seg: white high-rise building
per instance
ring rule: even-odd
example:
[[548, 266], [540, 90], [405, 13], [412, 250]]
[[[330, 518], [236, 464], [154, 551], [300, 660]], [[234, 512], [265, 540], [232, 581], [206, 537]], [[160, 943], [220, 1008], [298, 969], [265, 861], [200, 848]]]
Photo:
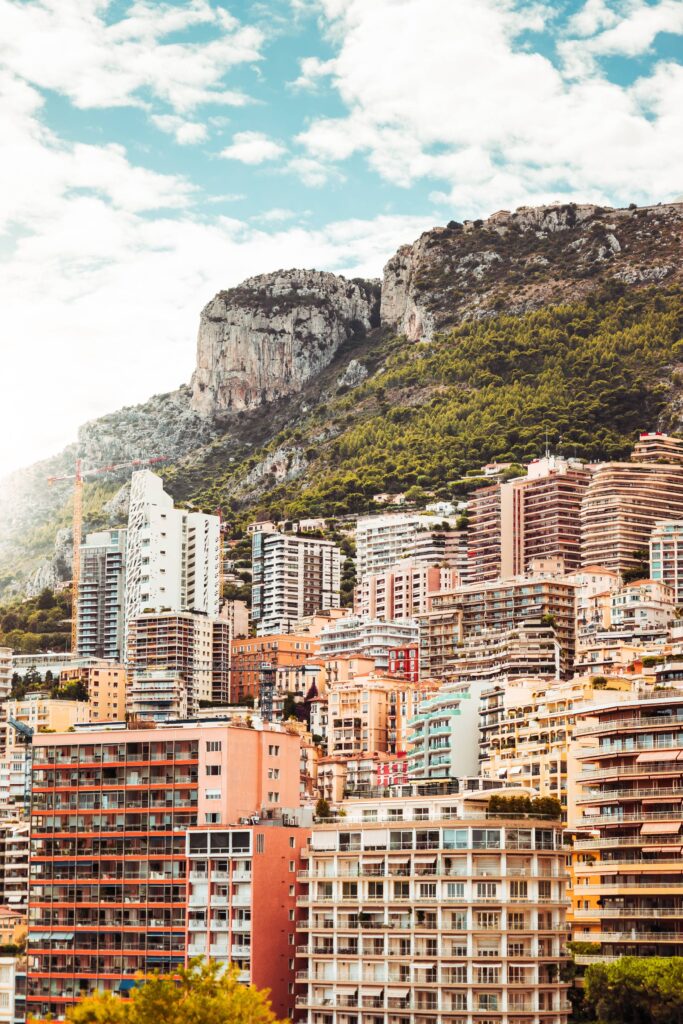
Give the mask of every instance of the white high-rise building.
[[334, 542], [306, 536], [268, 532], [255, 532], [252, 539], [252, 616], [258, 635], [292, 632], [298, 619], [340, 606], [341, 551]]
[[13, 656], [12, 649], [8, 647], [0, 647], [0, 701], [9, 697], [11, 689], [11, 683], [13, 672]]
[[415, 513], [400, 513], [363, 517], [359, 518], [356, 530], [356, 542], [357, 574], [359, 581], [367, 574], [381, 572], [405, 558], [412, 557], [416, 560], [456, 565], [458, 538], [455, 532], [447, 549], [441, 544], [436, 544], [430, 533], [442, 525], [447, 517]]
[[128, 529], [126, 595], [126, 629], [132, 620], [146, 611], [199, 612], [213, 617], [218, 615], [220, 596], [219, 592], [220, 524], [218, 517], [174, 508], [172, 498], [164, 491], [162, 480], [148, 469], [134, 473], [132, 478]]

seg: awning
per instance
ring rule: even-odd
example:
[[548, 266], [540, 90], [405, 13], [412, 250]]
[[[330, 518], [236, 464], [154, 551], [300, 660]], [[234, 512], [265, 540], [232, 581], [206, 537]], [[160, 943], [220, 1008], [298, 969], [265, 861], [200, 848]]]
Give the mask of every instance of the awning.
[[13, 903], [17, 903], [21, 902], [23, 898], [21, 894], [11, 894], [7, 897], [7, 901], [9, 904]]
[[384, 863], [384, 856], [380, 855], [365, 855], [363, 858], [363, 865], [370, 864]]
[[436, 963], [411, 963], [411, 968], [415, 970], [431, 970], [436, 967]]
[[680, 751], [676, 750], [655, 750], [641, 753], [636, 757], [636, 764], [659, 762], [666, 762], [675, 761], [679, 758]]
[[353, 986], [343, 985], [337, 985], [336, 989], [337, 995], [356, 995], [358, 991], [358, 987], [357, 984]]
[[[683, 848], [676, 844], [672, 844], [665, 846], [642, 846], [642, 852], [647, 853], [662, 853], [675, 855], [680, 853]], [[655, 865], [659, 862], [651, 862]]]
[[131, 990], [139, 985], [139, 979], [131, 978], [125, 978], [120, 981], [118, 985], [118, 991], [122, 992]]
[[646, 835], [671, 834], [677, 834], [680, 830], [681, 822], [666, 822], [648, 822], [642, 825], [639, 833]]
[[418, 856], [413, 859], [415, 864], [427, 865], [436, 864], [436, 854], [428, 857], [422, 856]]
[[406, 988], [404, 989], [387, 989], [387, 994], [388, 998], [407, 998], [410, 993], [410, 989]]

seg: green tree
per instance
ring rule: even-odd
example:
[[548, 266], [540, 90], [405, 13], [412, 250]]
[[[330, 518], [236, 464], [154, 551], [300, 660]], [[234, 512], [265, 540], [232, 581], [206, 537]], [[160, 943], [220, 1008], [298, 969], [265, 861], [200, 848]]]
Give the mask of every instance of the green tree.
[[585, 1003], [597, 1024], [679, 1024], [683, 1019], [683, 957], [651, 957], [645, 958], [623, 957], [611, 963], [600, 963], [589, 966], [585, 976]]
[[68, 1010], [66, 1018], [69, 1024], [180, 1024], [278, 1024], [266, 991], [261, 991], [252, 986], [245, 986], [238, 981], [239, 969], [233, 965], [225, 969], [218, 963], [193, 960], [187, 969], [179, 968], [175, 974], [140, 976], [128, 1000], [108, 992], [96, 992]]

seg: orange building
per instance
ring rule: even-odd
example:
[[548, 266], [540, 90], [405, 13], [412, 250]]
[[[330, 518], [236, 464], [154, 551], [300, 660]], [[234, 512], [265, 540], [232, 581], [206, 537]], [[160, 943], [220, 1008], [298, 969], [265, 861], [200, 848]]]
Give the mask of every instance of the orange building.
[[259, 698], [265, 677], [272, 677], [274, 684], [278, 669], [283, 667], [301, 665], [315, 657], [318, 651], [318, 639], [308, 634], [278, 634], [267, 636], [237, 640], [233, 642], [231, 650], [230, 681], [230, 703], [238, 703], [247, 698]]
[[187, 831], [198, 826], [221, 828], [248, 820], [276, 817], [280, 808], [299, 808], [299, 737], [283, 728], [209, 720], [139, 729], [95, 726], [72, 733], [34, 735], [33, 790], [30, 865], [28, 999], [28, 1016], [62, 1018], [67, 1007], [98, 988], [125, 994], [135, 983], [135, 973], [157, 969], [168, 972], [188, 962]]
[[90, 710], [90, 720], [94, 722], [117, 721], [125, 721], [126, 707], [126, 683], [127, 675], [125, 666], [107, 661], [94, 659], [63, 669], [60, 673], [60, 685], [72, 683], [81, 683], [85, 689]]

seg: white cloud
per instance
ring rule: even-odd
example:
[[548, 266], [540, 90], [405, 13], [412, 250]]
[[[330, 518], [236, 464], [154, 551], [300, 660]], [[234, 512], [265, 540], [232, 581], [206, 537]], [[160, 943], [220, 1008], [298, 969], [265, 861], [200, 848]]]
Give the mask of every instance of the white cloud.
[[234, 135], [231, 145], [223, 149], [220, 154], [223, 158], [236, 160], [248, 165], [256, 165], [276, 159], [285, 152], [284, 146], [259, 131], [242, 131]]
[[317, 230], [288, 223], [286, 208], [272, 208], [261, 227], [235, 217], [218, 216], [207, 222], [195, 209], [196, 189], [179, 175], [156, 173], [135, 165], [122, 147], [68, 144], [54, 137], [41, 123], [42, 101], [39, 93], [11, 75], [0, 76], [0, 136], [4, 148], [0, 162], [0, 306], [3, 312], [3, 372], [0, 378], [0, 434], [11, 441], [0, 452], [0, 474], [56, 451], [75, 438], [79, 423], [188, 381], [194, 363], [194, 341], [200, 308], [217, 290], [236, 284], [246, 276], [282, 266], [313, 266], [359, 274], [375, 274], [399, 244], [429, 226], [423, 219], [399, 216], [330, 224]]
[[321, 82], [332, 74], [334, 69], [334, 60], [324, 61], [316, 57], [308, 57], [300, 60], [300, 75], [291, 84], [292, 89], [311, 90], [315, 90]]
[[328, 162], [305, 156], [299, 156], [289, 160], [285, 169], [298, 177], [302, 183], [310, 187], [320, 188], [332, 181], [340, 181], [344, 180], [342, 173]]
[[284, 208], [271, 208], [251, 219], [266, 223], [270, 223], [274, 224], [283, 223], [291, 220], [298, 216], [296, 212], [292, 210]]
[[[16, 0], [0, 0], [0, 62], [8, 69], [42, 88], [58, 91], [82, 108], [146, 105], [149, 97], [165, 102], [178, 112], [187, 112], [206, 102], [243, 106], [248, 97], [225, 86], [224, 77], [232, 68], [260, 60], [264, 38], [261, 29], [244, 25], [208, 0], [190, 0], [181, 6], [138, 0], [117, 20], [112, 19], [108, 0], [37, 0], [27, 3]], [[169, 36], [197, 27], [209, 28], [214, 36], [204, 43], [169, 41]]]
[[196, 144], [205, 141], [208, 136], [208, 129], [203, 123], [188, 121], [176, 115], [152, 115], [151, 119], [155, 126], [165, 133], [173, 135], [178, 143], [182, 145]]
[[360, 152], [383, 179], [406, 188], [423, 177], [443, 184], [438, 194], [461, 216], [480, 216], [494, 209], [543, 198], [594, 198], [603, 202], [662, 201], [680, 192], [680, 167], [683, 160], [683, 129], [669, 105], [665, 118], [661, 86], [674, 76], [660, 64], [629, 87], [609, 82], [594, 64], [596, 53], [643, 53], [659, 31], [683, 31], [683, 5], [669, 0], [649, 4], [636, 0], [616, 8], [592, 0], [578, 13], [560, 44], [569, 76], [547, 58], [519, 46], [519, 32], [552, 27], [553, 7], [515, 5], [511, 0], [319, 0], [319, 9], [338, 53], [325, 69], [349, 113], [340, 117], [315, 119], [297, 138], [310, 159], [333, 166]]

